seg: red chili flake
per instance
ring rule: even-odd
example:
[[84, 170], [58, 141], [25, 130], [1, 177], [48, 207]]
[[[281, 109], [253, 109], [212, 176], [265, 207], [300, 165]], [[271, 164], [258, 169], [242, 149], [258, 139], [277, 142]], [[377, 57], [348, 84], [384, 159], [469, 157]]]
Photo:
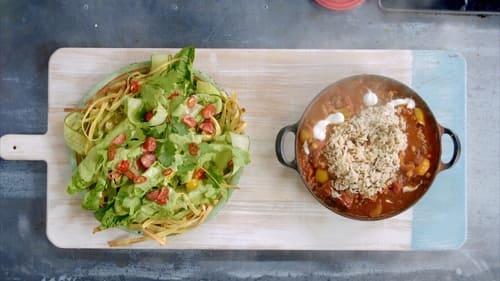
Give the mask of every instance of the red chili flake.
[[147, 193], [146, 196], [147, 199], [152, 201], [156, 200], [160, 192], [160, 190], [158, 189]]
[[136, 177], [136, 176], [133, 171], [129, 170], [128, 169], [125, 173], [124, 171], [125, 176], [131, 180], [134, 181], [134, 180]]
[[195, 156], [199, 155], [198, 154], [199, 149], [198, 145], [194, 142], [193, 142], [189, 144], [189, 151], [190, 155]]
[[173, 169], [171, 168], [167, 168], [164, 172], [163, 170], [163, 175], [166, 176], [168, 176], [172, 174], [173, 173]]
[[116, 146], [112, 144], [112, 145], [109, 146], [107, 152], [107, 156], [108, 160], [114, 160], [115, 157], [117, 152]]
[[180, 94], [178, 92], [174, 92], [167, 98], [170, 100], [171, 100], [179, 96]]
[[120, 178], [121, 174], [120, 172], [116, 171], [112, 171], [108, 173], [108, 179], [112, 180], [116, 180]]
[[147, 178], [144, 176], [136, 176], [133, 180], [134, 184], [139, 184], [143, 183], [147, 181]]
[[125, 160], [120, 161], [116, 166], [117, 170], [123, 173], [124, 173], [129, 170], [130, 166], [130, 165], [129, 161], [125, 159]]
[[153, 118], [154, 115], [152, 111], [149, 111], [145, 113], [144, 116], [144, 121], [148, 122], [149, 121]]
[[205, 175], [205, 171], [201, 168], [198, 168], [195, 172], [193, 176], [194, 179], [203, 179]]
[[135, 94], [136, 93], [139, 91], [140, 86], [138, 82], [139, 81], [133, 80], [132, 79], [130, 86], [130, 92]]

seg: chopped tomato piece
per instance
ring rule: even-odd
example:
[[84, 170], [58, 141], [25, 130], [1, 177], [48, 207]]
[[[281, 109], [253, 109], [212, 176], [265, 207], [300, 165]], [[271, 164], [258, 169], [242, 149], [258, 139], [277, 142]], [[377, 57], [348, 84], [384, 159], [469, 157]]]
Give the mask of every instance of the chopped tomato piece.
[[146, 121], [146, 122], [151, 120], [152, 119], [154, 115], [152, 111], [149, 111], [145, 113], [144, 116], [144, 121]]
[[173, 92], [173, 94], [172, 92], [168, 98], [170, 100], [171, 100], [179, 96], [180, 94], [177, 92]]
[[173, 169], [171, 168], [167, 168], [163, 173], [164, 176], [168, 176], [172, 174], [173, 173]]
[[156, 160], [156, 156], [152, 153], [144, 153], [140, 159], [141, 165], [146, 169], [150, 167], [151, 167]]
[[205, 171], [201, 168], [198, 168], [195, 172], [193, 176], [193, 178], [198, 179], [203, 179], [205, 175]]
[[198, 154], [199, 147], [198, 146], [195, 142], [193, 142], [189, 144], [189, 151], [190, 155], [195, 156], [199, 155]]
[[169, 188], [167, 187], [163, 187], [160, 191], [156, 199], [155, 198], [155, 203], [159, 204], [157, 205], [162, 205], [166, 204], [169, 198]]
[[311, 153], [312, 164], [314, 168], [318, 169], [327, 170], [328, 168], [327, 160], [326, 159], [324, 155], [323, 150], [319, 149], [315, 150], [312, 150]]
[[207, 104], [202, 110], [202, 115], [205, 119], [209, 119], [211, 117], [216, 113], [216, 109], [215, 105], [211, 104]]
[[159, 194], [160, 194], [160, 190], [158, 189], [155, 190], [150, 192], [149, 191], [146, 195], [146, 198], [149, 200], [153, 201], [157, 199]]
[[130, 165], [129, 161], [125, 159], [125, 160], [120, 161], [116, 166], [117, 170], [123, 173], [124, 173], [129, 170], [130, 166]]
[[108, 160], [114, 160], [115, 157], [117, 152], [116, 147], [116, 146], [112, 144], [112, 145], [109, 146], [107, 152], [107, 156]]
[[157, 146], [157, 142], [155, 138], [150, 136], [146, 138], [143, 144], [143, 147], [144, 151], [149, 152], [154, 152], [156, 150]]
[[337, 198], [336, 199], [344, 206], [348, 209], [350, 209], [352, 206], [354, 199], [354, 194], [350, 192], [342, 192], [341, 196]]
[[193, 117], [189, 115], [185, 115], [182, 119], [182, 122], [187, 126], [190, 128], [194, 128], [196, 125], [196, 121]]
[[139, 81], [133, 80], [132, 79], [130, 86], [130, 92], [133, 93], [137, 93], [139, 90], [140, 86], [138, 82]]
[[326, 183], [321, 185], [317, 187], [317, 191], [315, 192], [317, 193], [319, 197], [324, 198], [328, 198], [330, 197], [332, 192], [332, 188], [330, 182], [328, 182]]
[[215, 128], [213, 124], [209, 118], [199, 125], [199, 127], [204, 133], [210, 135], [214, 134], [215, 130]]
[[123, 133], [122, 133], [115, 137], [115, 138], [112, 142], [112, 144], [119, 146], [125, 143], [126, 139], [126, 135]]
[[196, 105], [197, 101], [197, 97], [194, 95], [190, 95], [192, 96], [188, 97], [187, 102], [187, 106], [188, 108], [192, 108]]
[[312, 179], [314, 174], [315, 174], [314, 168], [313, 168], [309, 165], [303, 168], [303, 172], [308, 180], [310, 178]]
[[147, 181], [147, 178], [144, 176], [136, 176], [133, 180], [133, 181], [135, 184], [139, 184], [143, 183]]
[[397, 194], [401, 193], [403, 188], [403, 184], [399, 181], [396, 181], [392, 183], [391, 188], [393, 192]]

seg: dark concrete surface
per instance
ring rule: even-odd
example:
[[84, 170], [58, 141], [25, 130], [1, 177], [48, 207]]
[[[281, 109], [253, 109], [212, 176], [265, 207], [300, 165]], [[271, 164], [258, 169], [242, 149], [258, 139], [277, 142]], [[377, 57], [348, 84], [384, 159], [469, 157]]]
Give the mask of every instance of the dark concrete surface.
[[346, 12], [331, 12], [307, 0], [271, 1], [202, 1], [198, 0], [172, 1], [117, 1], [28, 1], [0, 0], [0, 136], [12, 133], [39, 134], [47, 130], [47, 67], [50, 54], [59, 47], [181, 47], [191, 43], [198, 47], [251, 48], [296, 48], [449, 49], [463, 53], [468, 63], [468, 208], [468, 240], [460, 250], [411, 252], [364, 252], [334, 251], [312, 252], [280, 251], [207, 251], [69, 250], [59, 249], [50, 244], [45, 235], [46, 166], [45, 162], [10, 161], [0, 160], [0, 280], [226, 280], [484, 280], [489, 281], [500, 280], [500, 166], [499, 162], [500, 136], [499, 124], [500, 100], [500, 17], [490, 17], [385, 13], [377, 7], [376, 1], [369, 0], [357, 9]]

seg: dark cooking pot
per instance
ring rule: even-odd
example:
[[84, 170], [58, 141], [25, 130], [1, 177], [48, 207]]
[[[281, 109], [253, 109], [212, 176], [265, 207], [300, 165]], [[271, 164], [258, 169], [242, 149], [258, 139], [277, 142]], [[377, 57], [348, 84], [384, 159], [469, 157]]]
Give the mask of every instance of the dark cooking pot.
[[[297, 171], [308, 189], [317, 200], [327, 208], [340, 215], [357, 220], [376, 220], [388, 218], [397, 215], [411, 207], [427, 192], [437, 174], [444, 170], [451, 168], [458, 160], [460, 155], [460, 142], [457, 136], [451, 130], [440, 125], [423, 99], [414, 91], [404, 84], [391, 78], [375, 75], [358, 75], [345, 78], [330, 85], [320, 92], [306, 108], [301, 118], [297, 123], [283, 127], [278, 133], [275, 147], [278, 160], [284, 165]], [[375, 93], [379, 99], [376, 105], [382, 105], [393, 99], [401, 100], [409, 98], [415, 102], [415, 109], [407, 108], [407, 126], [406, 130], [408, 145], [404, 155], [416, 154], [408, 163], [402, 163], [397, 174], [398, 179], [386, 187], [383, 192], [369, 198], [363, 198], [355, 193], [342, 191], [340, 194], [333, 186], [332, 173], [328, 173], [328, 180], [324, 181], [324, 168], [313, 159], [322, 159], [321, 148], [327, 146], [328, 138], [323, 142], [311, 137], [313, 125], [326, 116], [334, 112], [347, 112], [343, 116], [349, 116], [348, 109], [353, 111], [351, 118], [369, 106], [365, 105], [358, 106], [362, 103], [362, 98], [368, 90]], [[442, 151], [441, 142], [443, 134], [449, 135], [453, 143], [453, 153], [451, 159], [447, 162], [441, 162], [441, 155]], [[293, 133], [295, 137], [295, 154], [293, 160], [287, 160], [284, 154], [284, 136], [288, 133]], [[422, 138], [410, 137], [411, 130], [424, 132], [425, 137], [421, 144], [417, 142]], [[412, 186], [406, 184], [417, 180], [421, 182]], [[317, 150], [309, 151], [309, 148], [321, 147]], [[417, 116], [418, 110], [421, 117], [410, 117]], [[428, 164], [425, 171], [425, 164]]]

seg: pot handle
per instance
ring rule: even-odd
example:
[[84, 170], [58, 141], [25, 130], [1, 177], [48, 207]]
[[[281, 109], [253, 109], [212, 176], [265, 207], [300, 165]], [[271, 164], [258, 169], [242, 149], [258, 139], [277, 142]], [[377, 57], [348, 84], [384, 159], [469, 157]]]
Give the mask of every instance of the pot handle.
[[288, 133], [293, 133], [296, 137], [297, 133], [298, 123], [294, 123], [296, 124], [286, 126], [281, 129], [278, 133], [277, 138], [276, 136], [275, 150], [278, 161], [283, 165], [293, 169], [297, 170], [297, 166], [296, 155], [294, 156], [293, 160], [290, 161], [286, 160], [284, 153], [284, 136]]
[[450, 168], [457, 163], [460, 157], [461, 151], [461, 144], [459, 139], [457, 135], [451, 130], [445, 127], [442, 127], [442, 134], [440, 135], [446, 134], [450, 136], [452, 140], [454, 148], [453, 149], [453, 153], [451, 158], [448, 162], [444, 163], [441, 161], [439, 169], [439, 171], [445, 170]]

